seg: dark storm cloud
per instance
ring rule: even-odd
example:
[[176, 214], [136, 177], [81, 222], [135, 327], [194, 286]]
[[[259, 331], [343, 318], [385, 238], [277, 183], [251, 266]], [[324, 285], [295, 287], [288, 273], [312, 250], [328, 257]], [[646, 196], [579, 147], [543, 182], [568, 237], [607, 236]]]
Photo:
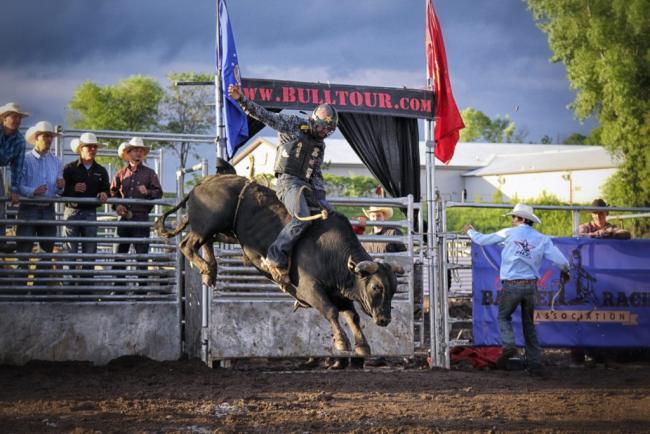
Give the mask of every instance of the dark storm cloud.
[[[216, 0], [24, 0], [3, 3], [0, 75], [3, 93], [0, 97], [36, 104], [46, 99], [47, 105], [31, 109], [47, 118], [62, 118], [63, 108], [77, 85], [86, 79], [109, 85], [134, 74], [151, 75], [162, 80], [167, 72], [189, 70], [208, 72], [213, 70]], [[347, 83], [419, 87], [425, 84], [424, 40], [425, 0], [229, 0], [228, 4], [243, 75], [300, 80], [338, 80]], [[434, 0], [445, 38], [452, 83], [460, 109], [471, 106], [492, 116], [509, 114], [518, 124], [531, 130], [530, 140], [537, 140], [543, 135], [568, 134], [580, 128], [566, 107], [573, 99], [562, 65], [550, 65], [546, 35], [537, 29], [524, 0]]]
[[163, 0], [139, 0], [135, 1], [119, 0], [60, 0], [52, 1], [24, 0], [4, 3], [2, 12], [3, 20], [2, 37], [0, 43], [4, 63], [12, 65], [64, 64], [81, 60], [93, 56], [111, 56], [149, 48], [162, 48], [161, 53], [174, 57], [186, 46], [197, 43], [210, 43], [214, 34], [214, 4], [203, 2], [204, 9], [189, 6], [199, 2]]

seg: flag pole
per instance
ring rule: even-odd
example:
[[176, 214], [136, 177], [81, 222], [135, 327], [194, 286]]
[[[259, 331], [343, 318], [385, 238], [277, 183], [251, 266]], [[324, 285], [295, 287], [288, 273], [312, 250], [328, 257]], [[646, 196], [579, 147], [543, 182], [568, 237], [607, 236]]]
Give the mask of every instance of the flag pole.
[[[440, 367], [438, 341], [437, 330], [438, 332], [437, 322], [438, 318], [437, 311], [437, 303], [439, 288], [437, 276], [437, 242], [435, 204], [435, 160], [434, 121], [429, 119], [425, 119], [425, 128], [424, 132], [426, 161], [426, 177], [427, 241], [427, 255], [429, 259], [429, 263], [427, 268], [428, 274], [429, 289], [430, 347], [431, 367]], [[427, 88], [432, 91], [432, 84], [431, 79], [427, 76]]]
[[225, 126], [223, 120], [223, 101], [222, 80], [221, 43], [220, 6], [221, 0], [216, 0], [216, 5], [217, 11], [216, 18], [216, 65], [217, 69], [214, 80], [215, 96], [216, 103], [215, 108], [216, 136], [216, 154], [217, 158], [227, 158], [225, 150], [226, 146], [225, 141]]
[[[430, 358], [431, 356], [430, 367], [441, 367], [438, 336], [439, 327], [437, 323], [439, 318], [438, 305], [439, 286], [437, 276], [437, 265], [438, 259], [435, 202], [435, 149], [434, 120], [425, 119], [424, 126], [426, 176], [427, 241], [426, 246], [427, 256], [429, 260], [427, 271], [429, 286], [429, 306]], [[429, 36], [429, 8], [431, 0], [425, 0], [425, 42]], [[427, 62], [426, 86], [429, 91], [433, 91], [433, 73], [429, 69], [429, 65]], [[428, 62], [429, 48], [425, 43], [425, 55]], [[436, 104], [438, 95], [434, 95], [434, 105]], [[434, 107], [434, 114], [437, 108]]]

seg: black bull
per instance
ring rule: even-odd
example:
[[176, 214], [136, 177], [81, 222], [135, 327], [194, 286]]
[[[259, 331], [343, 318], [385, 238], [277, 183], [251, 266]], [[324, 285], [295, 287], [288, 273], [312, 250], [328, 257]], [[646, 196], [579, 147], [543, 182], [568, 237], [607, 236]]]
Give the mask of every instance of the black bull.
[[[317, 309], [330, 323], [335, 347], [341, 351], [350, 351], [350, 344], [338, 321], [339, 313], [345, 318], [354, 335], [356, 355], [365, 356], [370, 354], [369, 346], [360, 326], [360, 319], [353, 302], [357, 302], [378, 326], [387, 326], [391, 320], [391, 301], [397, 289], [396, 273], [403, 273], [401, 267], [372, 259], [360, 244], [347, 218], [339, 213], [330, 213], [327, 219], [314, 221], [294, 247], [289, 273], [292, 284], [287, 291], [301, 303]], [[259, 266], [273, 240], [291, 218], [272, 190], [240, 176], [227, 174], [206, 177], [174, 208], [168, 211], [156, 221], [155, 227], [160, 236], [169, 237], [176, 235], [189, 224], [192, 230], [182, 239], [179, 247], [188, 260], [200, 270], [205, 284], [214, 285], [217, 267], [212, 245], [214, 241], [238, 242], [247, 258], [256, 268], [269, 277]], [[174, 231], [166, 231], [163, 220], [170, 214], [186, 206], [188, 216]], [[202, 246], [205, 259], [198, 252]]]

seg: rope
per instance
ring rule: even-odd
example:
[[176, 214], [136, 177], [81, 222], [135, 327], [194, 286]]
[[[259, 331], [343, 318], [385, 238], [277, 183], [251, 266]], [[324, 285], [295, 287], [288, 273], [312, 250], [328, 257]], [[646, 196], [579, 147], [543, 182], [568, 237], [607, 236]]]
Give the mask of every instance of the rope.
[[238, 200], [235, 212], [233, 217], [232, 226], [233, 231], [234, 233], [235, 225], [238, 216], [238, 212], [245, 192], [248, 188], [250, 186], [255, 183], [255, 180], [248, 180], [240, 192], [238, 198]]
[[301, 217], [297, 215], [294, 216], [297, 220], [305, 222], [312, 221], [320, 219], [326, 220], [328, 218], [328, 214], [327, 210], [324, 209], [323, 208], [319, 214], [315, 214], [308, 217]]
[[[320, 219], [325, 220], [328, 218], [328, 212], [326, 209], [322, 208], [320, 213], [316, 214], [306, 217], [301, 217], [296, 214], [293, 217], [300, 221], [305, 222], [313, 221], [316, 220]], [[299, 192], [299, 195], [302, 195], [303, 191], [309, 188], [306, 186], [302, 186]]]
[[552, 299], [551, 306], [551, 312], [555, 311], [554, 310], [554, 305], [557, 298], [561, 292], [564, 292], [565, 287], [565, 283], [560, 278], [560, 284], [558, 290], [554, 295]]
[[489, 257], [486, 252], [484, 246], [480, 246], [481, 251], [486, 260], [490, 265], [492, 268], [498, 272], [500, 271], [499, 267], [496, 266]]

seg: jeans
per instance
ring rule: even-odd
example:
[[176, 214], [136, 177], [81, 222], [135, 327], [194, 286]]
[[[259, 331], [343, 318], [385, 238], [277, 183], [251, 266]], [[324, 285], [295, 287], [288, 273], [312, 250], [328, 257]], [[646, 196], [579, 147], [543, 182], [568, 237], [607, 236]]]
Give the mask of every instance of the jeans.
[[277, 185], [277, 194], [279, 198], [284, 204], [292, 218], [290, 222], [283, 228], [267, 251], [267, 258], [276, 265], [283, 268], [288, 268], [288, 259], [295, 244], [303, 233], [309, 226], [312, 222], [304, 222], [295, 218], [295, 216], [305, 217], [310, 215], [310, 210], [307, 201], [305, 197], [303, 188], [306, 184], [298, 180], [281, 176], [278, 180]]
[[[25, 220], [33, 222], [40, 220], [55, 220], [55, 210], [53, 204], [46, 206], [37, 206], [22, 204], [19, 207], [17, 216], [18, 220]], [[17, 237], [33, 237], [37, 236], [42, 237], [55, 237], [57, 234], [57, 228], [53, 225], [21, 224], [17, 226], [16, 233]], [[22, 253], [31, 253], [34, 245], [34, 241], [17, 241], [17, 252]], [[54, 241], [38, 241], [40, 247], [44, 252], [52, 253], [54, 245]], [[26, 265], [20, 265], [19, 268], [25, 270], [29, 267]], [[44, 266], [39, 264], [36, 269], [44, 269]], [[42, 275], [43, 279], [50, 276]]]
[[[96, 209], [78, 209], [66, 207], [64, 211], [64, 220], [69, 221], [96, 221]], [[94, 226], [75, 225], [73, 226], [65, 226], [63, 234], [67, 237], [97, 237], [98, 227]], [[95, 254], [97, 251], [97, 242], [83, 242], [69, 241], [65, 243], [65, 250], [69, 253], [78, 253], [80, 244], [82, 253], [87, 254]], [[82, 270], [93, 270], [95, 266], [89, 265], [83, 265]], [[73, 276], [75, 282], [82, 276]], [[93, 279], [90, 275], [85, 277]]]
[[[150, 227], [117, 227], [117, 237], [149, 238], [150, 233]], [[114, 250], [115, 253], [124, 254], [129, 252], [131, 244], [133, 244], [136, 254], [147, 254], [149, 250], [149, 243], [119, 243]], [[130, 220], [121, 217], [119, 221], [148, 221], [148, 216], [135, 216]], [[116, 279], [115, 285], [125, 285], [127, 277], [123, 275], [118, 275]], [[113, 270], [123, 270], [127, 267], [121, 266], [113, 266]], [[147, 270], [147, 266], [137, 266], [138, 271], [142, 271]], [[146, 275], [142, 275], [138, 278], [143, 281], [148, 277]], [[138, 286], [143, 286], [145, 282], [140, 282]], [[116, 262], [125, 261], [121, 259], [116, 259]]]
[[[34, 206], [21, 204], [19, 208], [17, 218], [20, 220], [34, 221], [43, 220], [55, 220], [55, 212], [53, 204], [46, 206]], [[57, 234], [57, 228], [53, 225], [21, 224], [17, 226], [16, 235], [20, 237], [25, 236], [55, 237]], [[17, 244], [17, 251], [21, 253], [28, 253], [32, 251], [34, 241], [19, 241]], [[39, 241], [40, 249], [50, 253], [53, 251], [54, 241]]]
[[498, 324], [502, 342], [503, 350], [516, 349], [511, 317], [517, 306], [521, 305], [521, 312], [523, 332], [525, 340], [526, 351], [526, 355], [529, 366], [540, 366], [542, 352], [536, 332], [534, 322], [534, 308], [536, 285], [535, 280], [528, 283], [519, 283], [515, 284], [505, 280], [503, 282], [503, 292], [499, 301], [498, 308]]
[[[8, 196], [8, 195], [5, 189], [4, 178], [4, 171], [0, 169], [0, 195], [3, 196]], [[10, 205], [10, 201], [0, 203], [0, 219], [6, 219], [6, 210], [9, 203]], [[0, 227], [0, 236], [6, 236], [6, 227], [3, 223]], [[2, 241], [0, 244], [6, 244], [6, 241]]]

